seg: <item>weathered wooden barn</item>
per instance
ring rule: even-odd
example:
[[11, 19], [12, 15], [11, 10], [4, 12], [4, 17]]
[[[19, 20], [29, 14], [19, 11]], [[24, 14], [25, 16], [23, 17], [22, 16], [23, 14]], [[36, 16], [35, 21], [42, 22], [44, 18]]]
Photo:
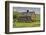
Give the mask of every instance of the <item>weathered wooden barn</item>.
[[20, 22], [30, 22], [35, 20], [35, 12], [34, 11], [30, 12], [29, 11], [28, 9], [27, 12], [23, 12], [19, 13], [22, 15], [18, 16], [20, 17], [16, 19]]

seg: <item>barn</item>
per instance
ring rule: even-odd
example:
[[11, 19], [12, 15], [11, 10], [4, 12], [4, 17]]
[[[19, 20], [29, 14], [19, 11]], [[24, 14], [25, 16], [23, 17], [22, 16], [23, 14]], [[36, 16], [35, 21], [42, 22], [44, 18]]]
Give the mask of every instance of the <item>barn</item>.
[[28, 9], [27, 12], [23, 12], [19, 13], [22, 14], [18, 17], [20, 18], [17, 18], [17, 21], [22, 22], [30, 22], [35, 20], [35, 12], [34, 11], [30, 12], [29, 11]]

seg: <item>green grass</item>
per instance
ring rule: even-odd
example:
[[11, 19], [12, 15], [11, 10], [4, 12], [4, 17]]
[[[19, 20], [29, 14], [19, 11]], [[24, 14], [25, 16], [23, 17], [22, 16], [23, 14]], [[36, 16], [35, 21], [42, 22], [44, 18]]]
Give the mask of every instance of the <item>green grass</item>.
[[40, 21], [34, 21], [36, 22], [31, 22], [27, 23], [23, 22], [15, 22], [13, 25], [14, 29], [16, 26], [16, 28], [21, 27], [39, 27], [40, 25]]

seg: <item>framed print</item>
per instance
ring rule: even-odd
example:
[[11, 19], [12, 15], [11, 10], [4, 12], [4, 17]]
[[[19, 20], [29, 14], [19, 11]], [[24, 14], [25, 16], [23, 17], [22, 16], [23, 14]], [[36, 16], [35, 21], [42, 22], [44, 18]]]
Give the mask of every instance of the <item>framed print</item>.
[[30, 2], [26, 2], [14, 1], [5, 1], [5, 33], [8, 34], [23, 33], [36, 32], [44, 32], [45, 30], [45, 4], [44, 3], [40, 3]]

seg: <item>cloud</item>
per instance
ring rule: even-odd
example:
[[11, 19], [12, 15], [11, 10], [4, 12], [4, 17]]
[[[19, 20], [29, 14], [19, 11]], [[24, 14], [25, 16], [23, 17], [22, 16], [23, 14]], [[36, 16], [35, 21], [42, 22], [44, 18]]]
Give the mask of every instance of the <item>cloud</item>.
[[36, 14], [40, 14], [40, 8], [32, 7], [13, 7], [13, 11], [23, 12], [27, 12], [28, 9], [30, 12], [32, 11], [35, 11]]

